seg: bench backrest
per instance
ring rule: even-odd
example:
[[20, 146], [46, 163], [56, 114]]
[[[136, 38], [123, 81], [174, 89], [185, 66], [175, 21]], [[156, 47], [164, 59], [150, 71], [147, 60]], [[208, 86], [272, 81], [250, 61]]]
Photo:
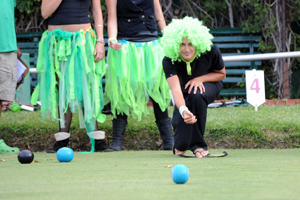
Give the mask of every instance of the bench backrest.
[[[214, 35], [213, 43], [217, 45], [221, 51], [223, 56], [246, 55], [259, 54], [258, 49], [258, 43], [262, 40], [262, 36], [258, 34], [244, 34], [242, 28], [219, 28], [215, 29], [211, 29], [210, 31], [212, 35]], [[246, 96], [246, 90], [244, 86], [242, 87], [237, 86], [238, 82], [245, 83], [244, 75], [246, 70], [256, 69], [258, 65], [261, 66], [262, 62], [260, 61], [242, 61], [238, 62], [225, 62], [226, 73], [226, 77], [223, 81], [224, 83], [224, 87], [221, 92], [221, 96]]]

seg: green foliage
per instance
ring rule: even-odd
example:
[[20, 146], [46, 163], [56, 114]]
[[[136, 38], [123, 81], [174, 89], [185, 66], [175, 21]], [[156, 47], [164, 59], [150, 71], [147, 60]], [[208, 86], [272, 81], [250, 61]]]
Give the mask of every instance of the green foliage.
[[17, 9], [18, 9], [20, 13], [26, 12], [28, 14], [36, 12], [40, 12], [41, 4], [41, 0], [16, 0]]
[[[36, 12], [40, 12], [41, 6], [41, 4], [42, 0], [16, 0], [16, 2], [17, 8], [20, 13], [24, 13], [24, 12], [28, 14]], [[105, 1], [106, 0], [101, 0], [101, 7], [102, 11], [104, 11], [106, 10]]]
[[[265, 41], [261, 41], [259, 45], [259, 49], [264, 52], [274, 52], [275, 48], [271, 41], [271, 36], [274, 32], [278, 31], [276, 28], [278, 19], [274, 15], [270, 15], [272, 8], [270, 4], [266, 3], [265, 4], [260, 0], [242, 0], [241, 6], [249, 8], [249, 14], [247, 19], [242, 22], [242, 27], [245, 27], [244, 32], [264, 32]], [[300, 15], [295, 13], [300, 13], [300, 0], [292, 1], [286, 0], [286, 9], [287, 17], [289, 21], [295, 21], [300, 20]]]
[[[226, 13], [227, 11], [227, 6], [225, 2], [226, 1], [217, 1], [205, 0], [204, 2], [203, 0], [203, 5], [202, 9], [210, 15], [213, 16], [217, 14], [215, 13]], [[203, 21], [205, 25], [207, 25], [211, 24], [212, 20], [209, 16], [205, 15], [203, 15], [202, 21]], [[192, 4], [191, 6], [193, 6]]]

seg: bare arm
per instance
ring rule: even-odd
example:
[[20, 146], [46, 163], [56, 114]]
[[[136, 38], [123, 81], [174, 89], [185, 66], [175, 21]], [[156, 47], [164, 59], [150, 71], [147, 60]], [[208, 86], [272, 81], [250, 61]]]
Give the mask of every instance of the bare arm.
[[[173, 76], [168, 78], [167, 81], [171, 90], [172, 94], [175, 104], [176, 105], [179, 110], [181, 106], [186, 106], [184, 98], [182, 93], [180, 84], [179, 79], [177, 75], [175, 75]], [[184, 111], [183, 112], [183, 116], [185, 123], [190, 124], [194, 124], [197, 120], [196, 118], [190, 111], [186, 110]]]
[[59, 6], [61, 4], [62, 0], [42, 0], [41, 11], [42, 16], [45, 20], [46, 19], [52, 15]]
[[194, 93], [196, 93], [198, 87], [200, 90], [201, 95], [204, 91], [205, 93], [205, 88], [203, 84], [205, 82], [215, 82], [220, 81], [226, 78], [226, 74], [225, 67], [221, 70], [214, 70], [214, 72], [209, 73], [205, 75], [197, 77], [187, 82], [185, 86], [185, 89], [189, 87], [189, 89], [188, 94], [189, 92], [189, 95], [194, 87]]
[[[99, 0], [92, 0], [92, 14], [94, 18], [95, 25], [95, 29], [97, 34], [97, 39], [103, 40], [103, 19], [101, 7], [101, 4]], [[100, 42], [97, 42], [95, 48], [94, 56], [95, 54], [96, 56], [95, 61], [97, 62], [105, 57], [105, 54], [104, 43]], [[101, 26], [96, 26], [99, 25]]]
[[165, 28], [166, 24], [166, 22], [165, 22], [163, 14], [159, 0], [154, 0], [154, 17], [156, 21], [158, 21], [157, 23], [161, 31], [162, 30]]
[[118, 30], [117, 25], [117, 0], [106, 0], [106, 4], [108, 12], [108, 34], [109, 38], [117, 38], [117, 34]]
[[20, 59], [22, 55], [22, 53], [21, 49], [17, 46], [17, 57]]
[[[109, 39], [116, 39], [117, 37], [118, 30], [117, 23], [117, 0], [106, 0], [106, 4], [108, 12], [108, 33]], [[116, 50], [120, 50], [122, 46], [122, 45], [115, 40], [109, 40], [110, 46], [111, 47]]]

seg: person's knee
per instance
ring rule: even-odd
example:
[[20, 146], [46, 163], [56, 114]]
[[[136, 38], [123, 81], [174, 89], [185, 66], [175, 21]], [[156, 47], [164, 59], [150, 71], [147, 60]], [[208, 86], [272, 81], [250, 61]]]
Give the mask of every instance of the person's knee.
[[193, 103], [195, 102], [200, 103], [206, 103], [206, 99], [205, 94], [201, 94], [199, 90], [199, 88], [197, 92], [198, 93], [193, 94], [195, 93], [191, 93], [189, 97], [190, 102]]

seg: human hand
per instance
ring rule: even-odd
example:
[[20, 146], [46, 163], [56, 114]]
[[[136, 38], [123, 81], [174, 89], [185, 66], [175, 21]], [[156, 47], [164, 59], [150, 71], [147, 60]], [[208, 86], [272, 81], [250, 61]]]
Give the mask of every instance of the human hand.
[[104, 44], [100, 42], [97, 42], [95, 47], [94, 56], [96, 56], [94, 60], [96, 62], [100, 61], [101, 60], [105, 57], [105, 53]]
[[22, 55], [22, 53], [19, 47], [17, 47], [17, 58], [19, 58], [20, 59]]
[[200, 77], [197, 77], [187, 82], [185, 86], [185, 89], [189, 87], [188, 93], [189, 95], [192, 91], [193, 89], [194, 93], [195, 94], [196, 94], [198, 87], [200, 90], [200, 92], [202, 95], [204, 91], [205, 93], [205, 88], [203, 84], [203, 82], [202, 82]]
[[118, 43], [117, 40], [109, 40], [110, 46], [112, 48], [116, 50], [120, 50], [122, 48], [122, 44]]
[[197, 122], [197, 120], [195, 116], [188, 110], [184, 110], [182, 113], [183, 118], [185, 123], [189, 124], [193, 124]]

